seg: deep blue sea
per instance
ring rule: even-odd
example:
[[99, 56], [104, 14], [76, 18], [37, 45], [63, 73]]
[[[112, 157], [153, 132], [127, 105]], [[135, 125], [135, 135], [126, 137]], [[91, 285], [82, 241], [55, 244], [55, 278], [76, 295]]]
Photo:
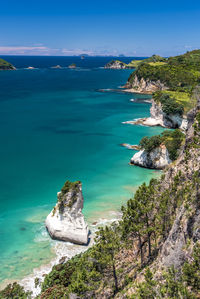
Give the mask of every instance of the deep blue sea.
[[[51, 241], [44, 227], [44, 220], [56, 202], [56, 195], [66, 180], [81, 180], [83, 184], [84, 203], [84, 214], [89, 224], [102, 219], [112, 219], [120, 208], [134, 193], [138, 185], [158, 174], [154, 171], [129, 165], [129, 160], [135, 152], [119, 146], [123, 143], [137, 144], [143, 136], [150, 136], [161, 132], [162, 128], [127, 125], [121, 122], [137, 118], [149, 116], [150, 104], [145, 102], [133, 102], [129, 100], [147, 98], [147, 96], [110, 91], [108, 89], [116, 89], [125, 84], [132, 70], [108, 70], [101, 68], [113, 58], [107, 57], [87, 57], [83, 60], [78, 57], [19, 57], [10, 56], [5, 58], [17, 67], [17, 71], [0, 71], [0, 163], [1, 167], [0, 180], [0, 282], [4, 283], [9, 280], [20, 279], [29, 274], [36, 268], [50, 261], [55, 255], [54, 247], [55, 241]], [[51, 69], [50, 67], [58, 64], [65, 67], [72, 63], [76, 63], [78, 69]], [[26, 70], [29, 65], [39, 68], [32, 70]], [[133, 58], [120, 58], [127, 63]], [[105, 89], [106, 93], [99, 90]]]

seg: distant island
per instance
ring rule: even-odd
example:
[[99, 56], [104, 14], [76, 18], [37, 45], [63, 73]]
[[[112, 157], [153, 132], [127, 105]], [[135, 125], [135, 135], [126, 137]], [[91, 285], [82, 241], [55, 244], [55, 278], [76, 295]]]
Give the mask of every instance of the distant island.
[[16, 69], [12, 64], [1, 58], [0, 59], [0, 70], [15, 70]]
[[69, 65], [68, 68], [74, 69], [75, 67], [76, 69], [76, 65], [77, 64], [73, 63]]

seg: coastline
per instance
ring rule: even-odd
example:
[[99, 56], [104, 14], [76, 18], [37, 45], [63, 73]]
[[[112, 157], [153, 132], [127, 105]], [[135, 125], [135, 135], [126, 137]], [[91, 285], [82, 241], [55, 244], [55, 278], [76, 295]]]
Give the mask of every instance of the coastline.
[[[51, 269], [53, 265], [57, 264], [63, 256], [67, 255], [69, 259], [70, 258], [80, 252], [87, 250], [88, 247], [86, 248], [81, 247], [80, 249], [76, 247], [73, 251], [72, 249], [73, 245], [69, 243], [69, 244], [64, 245], [63, 243], [59, 243], [57, 247], [56, 245], [55, 248], [51, 247], [55, 254], [55, 257], [52, 259], [50, 263], [41, 265], [39, 268], [34, 268], [32, 272], [34, 272], [31, 274], [26, 276], [21, 280], [17, 282], [21, 282], [19, 283], [25, 286], [25, 288], [26, 288], [30, 290], [30, 286], [32, 286], [31, 288], [35, 289], [34, 286], [34, 279], [37, 277], [43, 277], [43, 275], [48, 273]], [[110, 219], [102, 219], [93, 227], [91, 228], [95, 230], [98, 226], [99, 225], [111, 222], [112, 222], [117, 219], [115, 218]], [[118, 90], [123, 93], [124, 91], [122, 90]], [[140, 92], [134, 92], [136, 94]], [[151, 177], [154, 176], [152, 173]], [[136, 185], [134, 188], [137, 189]], [[11, 280], [13, 281], [17, 281], [18, 280]], [[130, 105], [130, 110], [132, 109]], [[129, 198], [127, 197], [126, 201]], [[127, 160], [127, 164], [128, 166], [128, 162]], [[60, 249], [62, 246], [62, 250]], [[65, 246], [65, 251], [64, 249]]]
[[[42, 265], [38, 268], [33, 269], [32, 274], [26, 276], [22, 279], [17, 282], [23, 286], [26, 291], [31, 291], [33, 298], [39, 294], [41, 290], [41, 285], [35, 287], [35, 278], [39, 278], [40, 282], [44, 281], [44, 276], [51, 271], [53, 266], [59, 263], [64, 262], [70, 259], [76, 255], [84, 252], [94, 244], [94, 240], [95, 232], [97, 231], [98, 227], [104, 225], [109, 224], [115, 221], [118, 221], [121, 217], [121, 213], [116, 211], [109, 211], [116, 216], [110, 219], [106, 218], [94, 219], [94, 224], [89, 224], [90, 234], [90, 240], [89, 244], [85, 246], [83, 245], [76, 245], [69, 242], [56, 241], [56, 244], [51, 248], [54, 252], [55, 256], [50, 262], [50, 263]], [[151, 93], [133, 92], [131, 88], [131, 90], [113, 90], [109, 89], [108, 91], [121, 92], [139, 94], [149, 94]], [[162, 171], [158, 170], [154, 170], [151, 177], [155, 177], [160, 176]], [[132, 150], [139, 150], [135, 148], [138, 146], [132, 146]], [[149, 104], [152, 102], [151, 99], [145, 102]], [[122, 123], [130, 123], [135, 121], [128, 121]], [[135, 186], [134, 189], [136, 190], [139, 186]], [[127, 145], [123, 147], [130, 149]], [[129, 102], [133, 102], [132, 98]], [[143, 118], [148, 120], [150, 118]], [[151, 125], [156, 126], [158, 125]], [[146, 126], [152, 126], [148, 125]]]
[[35, 286], [35, 279], [39, 277], [40, 283], [43, 282], [45, 275], [49, 273], [52, 269], [52, 267], [60, 263], [63, 263], [75, 256], [84, 252], [93, 246], [95, 233], [99, 226], [103, 226], [112, 223], [112, 222], [120, 220], [121, 216], [121, 213], [116, 211], [110, 211], [110, 214], [114, 217], [110, 219], [103, 218], [95, 219], [98, 220], [89, 225], [90, 233], [90, 241], [88, 245], [79, 245], [68, 242], [57, 241], [53, 244], [52, 249], [55, 255], [55, 257], [47, 264], [41, 265], [40, 267], [33, 269], [32, 274], [25, 276], [22, 280], [17, 280], [7, 281], [6, 284], [16, 281], [22, 286], [23, 286], [26, 291], [32, 291], [32, 298], [34, 298], [40, 293], [41, 289], [41, 285]]

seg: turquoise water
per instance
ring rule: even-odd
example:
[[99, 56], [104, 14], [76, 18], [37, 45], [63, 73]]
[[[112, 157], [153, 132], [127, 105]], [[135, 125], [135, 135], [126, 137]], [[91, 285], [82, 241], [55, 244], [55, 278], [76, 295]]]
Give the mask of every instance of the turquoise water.
[[[85, 201], [84, 214], [89, 223], [104, 218], [113, 218], [113, 211], [118, 211], [123, 203], [133, 195], [138, 185], [156, 175], [154, 171], [128, 165], [129, 161], [134, 152], [120, 146], [121, 143], [137, 144], [142, 137], [159, 133], [163, 130], [157, 127], [153, 128], [121, 124], [123, 121], [148, 116], [150, 104], [138, 102], [130, 102], [130, 98], [145, 98], [141, 95], [135, 95], [113, 92], [100, 92], [99, 88], [111, 89], [125, 83], [131, 71], [127, 70], [106, 70], [99, 68], [100, 61], [85, 62], [84, 66], [76, 70], [62, 69], [50, 69], [46, 67], [57, 64], [56, 57], [48, 60], [48, 65], [36, 70], [26, 70], [21, 68], [16, 71], [0, 72], [0, 163], [1, 167], [0, 180], [0, 258], [1, 262], [0, 273], [0, 281], [4, 282], [8, 280], [19, 279], [32, 272], [33, 268], [37, 267], [50, 261], [54, 255], [52, 248], [53, 244], [46, 232], [44, 226], [45, 218], [52, 208], [56, 201], [56, 195], [66, 180], [81, 180], [83, 184], [83, 192]], [[27, 66], [33, 65], [31, 60]], [[19, 58], [15, 61], [19, 64]]]

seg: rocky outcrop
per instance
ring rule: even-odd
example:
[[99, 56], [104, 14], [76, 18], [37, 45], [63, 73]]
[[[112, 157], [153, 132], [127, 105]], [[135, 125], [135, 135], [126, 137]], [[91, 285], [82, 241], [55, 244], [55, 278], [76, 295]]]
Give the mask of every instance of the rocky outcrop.
[[152, 94], [154, 92], [160, 90], [166, 90], [167, 88], [165, 85], [158, 80], [159, 81], [154, 81], [146, 80], [143, 78], [139, 79], [136, 74], [132, 82], [128, 81], [126, 85], [124, 86], [127, 90], [126, 91], [138, 93]]
[[186, 130], [187, 126], [187, 118], [185, 117], [183, 117], [178, 114], [168, 114], [164, 113], [162, 109], [162, 105], [160, 103], [156, 103], [153, 99], [152, 101], [152, 105], [150, 111], [151, 115], [151, 119], [154, 119], [157, 124], [163, 127], [174, 128], [179, 128], [185, 130]]
[[58, 240], [67, 241], [77, 244], [88, 244], [88, 226], [84, 219], [84, 217], [82, 213], [83, 205], [82, 185], [80, 181], [72, 183], [67, 181], [61, 190], [62, 191], [57, 193], [57, 204], [48, 216], [47, 216], [45, 224], [48, 231], [51, 237]]
[[108, 63], [103, 67], [106, 69], [126, 69], [127, 67], [127, 65], [123, 62], [116, 60], [112, 60], [112, 61]]
[[187, 129], [188, 122], [186, 116], [181, 116], [178, 114], [169, 114], [169, 115], [163, 112], [162, 107], [160, 103], [156, 103], [153, 99], [152, 101], [152, 105], [150, 109], [151, 117], [146, 118], [142, 118], [135, 120], [122, 122], [125, 124], [129, 124], [149, 126], [161, 126], [167, 128], [179, 128], [184, 131]]
[[73, 69], [77, 68], [76, 67], [76, 65], [77, 64], [73, 63], [69, 65], [68, 68]]
[[147, 168], [156, 169], [163, 169], [172, 162], [169, 157], [169, 154], [167, 149], [165, 145], [162, 144], [161, 146], [157, 147], [150, 152], [144, 151], [146, 150], [141, 150], [138, 152], [131, 158], [130, 163], [135, 165]]

